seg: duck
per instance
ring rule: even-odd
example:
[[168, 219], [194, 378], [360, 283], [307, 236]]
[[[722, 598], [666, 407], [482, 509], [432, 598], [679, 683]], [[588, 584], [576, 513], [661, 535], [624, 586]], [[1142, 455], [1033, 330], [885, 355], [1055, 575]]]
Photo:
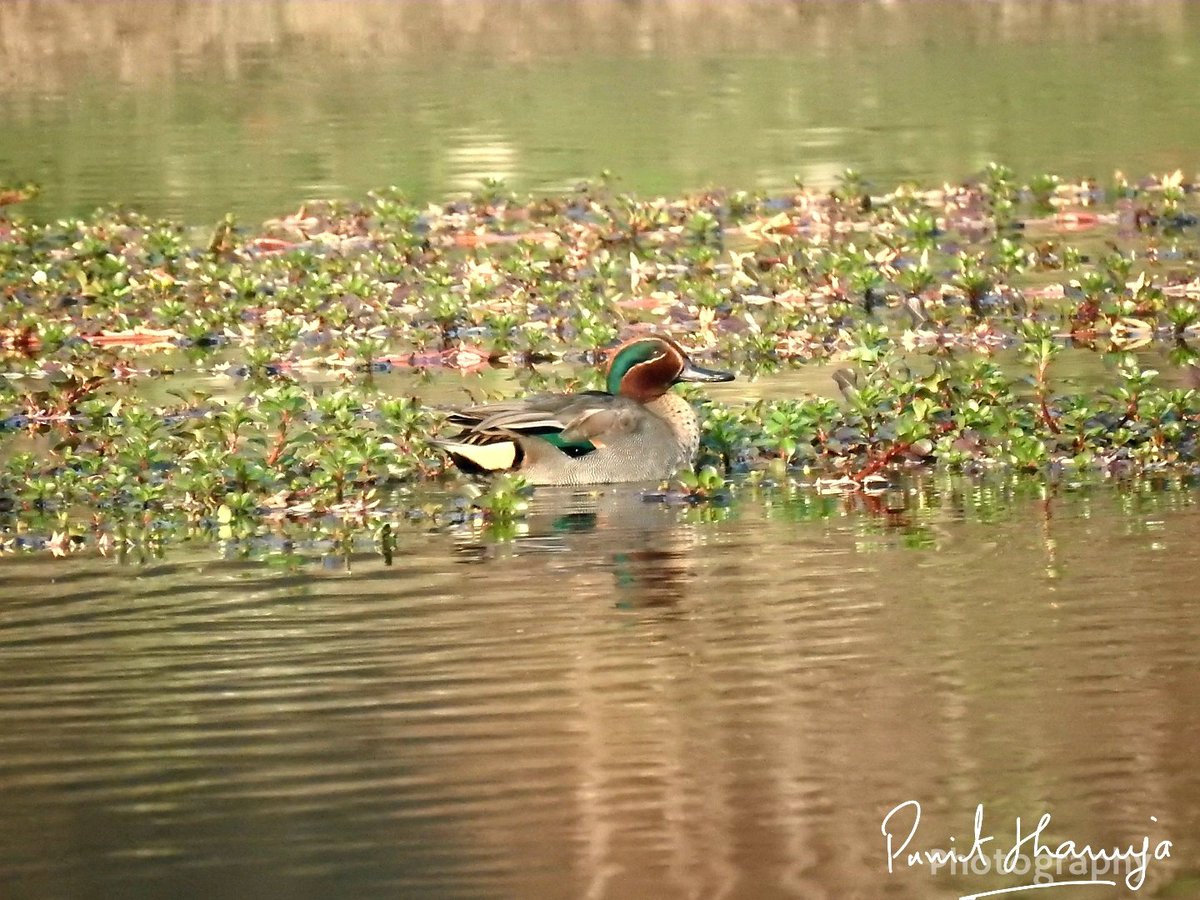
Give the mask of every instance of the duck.
[[464, 429], [452, 439], [433, 441], [461, 471], [472, 476], [516, 472], [532, 485], [581, 485], [665, 480], [695, 460], [700, 440], [700, 424], [690, 402], [670, 389], [680, 382], [719, 383], [735, 380], [732, 373], [697, 366], [674, 338], [653, 334], [630, 339], [612, 351], [607, 369], [605, 390], [537, 395], [510, 401], [451, 410], [446, 421]]

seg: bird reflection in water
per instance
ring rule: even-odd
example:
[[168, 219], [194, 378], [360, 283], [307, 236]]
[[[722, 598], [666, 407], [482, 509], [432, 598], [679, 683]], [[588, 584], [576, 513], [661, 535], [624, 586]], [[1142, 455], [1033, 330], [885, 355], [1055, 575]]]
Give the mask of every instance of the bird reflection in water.
[[520, 531], [507, 541], [480, 540], [478, 531], [463, 532], [457, 551], [465, 561], [504, 568], [504, 573], [489, 571], [486, 577], [520, 580], [535, 595], [543, 591], [574, 592], [582, 596], [614, 598], [618, 608], [674, 607], [683, 599], [687, 583], [694, 577], [696, 529], [683, 519], [679, 508], [659, 502], [639, 486], [617, 485], [582, 489], [569, 487], [539, 487], [534, 494]]

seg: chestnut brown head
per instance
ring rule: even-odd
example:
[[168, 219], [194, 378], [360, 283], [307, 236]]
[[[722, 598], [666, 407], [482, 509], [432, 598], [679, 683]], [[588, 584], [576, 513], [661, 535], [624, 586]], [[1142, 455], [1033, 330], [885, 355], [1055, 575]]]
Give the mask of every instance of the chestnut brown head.
[[644, 403], [652, 401], [666, 393], [672, 385], [682, 381], [701, 382], [726, 382], [734, 380], [734, 374], [704, 368], [694, 364], [683, 349], [673, 340], [664, 336], [651, 335], [632, 339], [613, 350], [607, 374], [606, 389], [611, 394], [618, 394]]

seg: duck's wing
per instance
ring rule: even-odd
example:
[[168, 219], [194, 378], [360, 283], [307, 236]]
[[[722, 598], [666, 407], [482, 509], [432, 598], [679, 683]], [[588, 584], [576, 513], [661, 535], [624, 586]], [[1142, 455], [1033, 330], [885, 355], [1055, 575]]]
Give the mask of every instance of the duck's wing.
[[610, 396], [597, 391], [580, 394], [544, 394], [513, 401], [479, 405], [454, 410], [448, 417], [448, 421], [474, 431], [506, 430], [527, 433], [539, 433], [545, 431], [561, 431], [572, 417], [572, 411], [576, 404], [594, 397], [598, 399]]
[[[536, 438], [569, 455], [578, 457], [592, 452], [614, 437], [635, 429], [637, 405], [634, 401], [602, 392], [583, 392], [575, 394], [546, 394], [515, 401], [463, 408], [450, 414], [447, 421], [463, 426], [464, 430], [452, 444], [461, 455], [463, 446], [489, 446], [488, 459], [518, 460], [527, 452], [537, 452], [536, 445], [520, 438]], [[498, 445], [513, 444], [511, 451]], [[471, 455], [479, 457], [480, 450]]]

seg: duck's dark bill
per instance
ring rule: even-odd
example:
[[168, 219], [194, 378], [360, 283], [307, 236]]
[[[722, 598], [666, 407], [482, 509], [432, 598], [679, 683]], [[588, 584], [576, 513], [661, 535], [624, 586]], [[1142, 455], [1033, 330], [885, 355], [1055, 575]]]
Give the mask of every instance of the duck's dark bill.
[[701, 382], [728, 382], [735, 379], [734, 374], [700, 367], [689, 361], [678, 377], [678, 381]]

